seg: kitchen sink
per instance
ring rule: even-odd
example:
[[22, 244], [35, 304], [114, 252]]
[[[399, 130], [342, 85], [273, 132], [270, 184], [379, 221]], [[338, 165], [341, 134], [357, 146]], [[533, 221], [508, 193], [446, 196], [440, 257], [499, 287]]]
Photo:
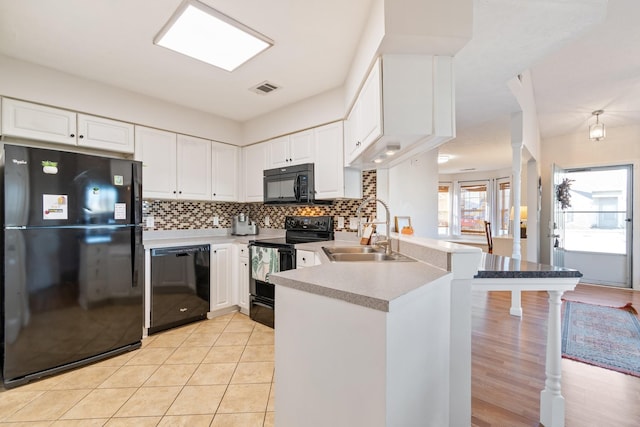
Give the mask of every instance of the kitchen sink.
[[386, 254], [384, 248], [380, 248], [372, 246], [366, 246], [357, 246], [327, 247], [323, 247], [324, 252], [332, 262], [363, 262], [367, 261], [376, 262], [401, 261], [415, 261], [415, 260], [399, 253]]
[[352, 254], [375, 253], [384, 253], [385, 249], [381, 247], [366, 245], [360, 245], [358, 246], [343, 246], [327, 247], [323, 247], [323, 249], [327, 255], [334, 254]]

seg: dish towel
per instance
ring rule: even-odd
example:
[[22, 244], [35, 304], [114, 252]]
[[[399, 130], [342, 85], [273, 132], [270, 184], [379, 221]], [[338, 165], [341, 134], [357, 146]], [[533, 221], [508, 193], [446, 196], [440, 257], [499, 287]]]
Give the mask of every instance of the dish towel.
[[251, 246], [251, 270], [252, 278], [259, 281], [269, 282], [269, 274], [278, 272], [280, 271], [279, 260], [279, 253], [277, 248], [260, 247], [256, 246]]

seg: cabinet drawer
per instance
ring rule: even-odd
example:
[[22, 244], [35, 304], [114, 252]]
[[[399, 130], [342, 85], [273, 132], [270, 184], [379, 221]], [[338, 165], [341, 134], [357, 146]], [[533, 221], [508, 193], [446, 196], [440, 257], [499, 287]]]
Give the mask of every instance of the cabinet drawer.
[[299, 268], [310, 267], [316, 265], [315, 254], [313, 251], [297, 250], [296, 253], [296, 267]]

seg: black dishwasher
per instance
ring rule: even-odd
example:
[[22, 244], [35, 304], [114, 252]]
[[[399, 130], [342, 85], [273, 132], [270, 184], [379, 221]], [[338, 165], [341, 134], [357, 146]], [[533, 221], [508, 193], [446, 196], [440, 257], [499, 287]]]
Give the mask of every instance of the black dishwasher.
[[210, 245], [205, 245], [159, 248], [151, 250], [151, 293], [150, 334], [199, 320], [205, 319], [210, 308]]

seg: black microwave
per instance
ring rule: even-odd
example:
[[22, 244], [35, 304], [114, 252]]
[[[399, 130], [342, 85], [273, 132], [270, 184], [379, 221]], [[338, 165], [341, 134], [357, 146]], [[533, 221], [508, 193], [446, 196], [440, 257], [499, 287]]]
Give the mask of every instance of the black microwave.
[[314, 203], [314, 164], [311, 163], [264, 170], [263, 178], [264, 182], [264, 204], [293, 204], [297, 203], [308, 204]]

